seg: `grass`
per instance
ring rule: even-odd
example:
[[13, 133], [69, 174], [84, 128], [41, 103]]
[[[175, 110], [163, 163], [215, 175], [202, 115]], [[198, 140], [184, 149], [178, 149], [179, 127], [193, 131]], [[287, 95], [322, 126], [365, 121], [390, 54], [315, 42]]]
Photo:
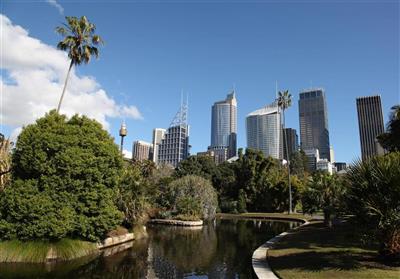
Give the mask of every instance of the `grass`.
[[63, 239], [57, 242], [39, 241], [30, 241], [24, 242], [16, 240], [0, 242], [0, 262], [15, 262], [38, 263], [42, 263], [46, 262], [46, 257], [49, 250], [52, 249], [57, 255], [57, 260], [68, 260], [89, 255], [97, 252], [97, 247], [95, 243], [77, 240]]
[[332, 279], [339, 278], [369, 279], [371, 278], [400, 279], [400, 266], [396, 264], [384, 262], [379, 256], [376, 251], [378, 247], [376, 244], [363, 244], [350, 223], [344, 223], [336, 226], [330, 229], [324, 226], [322, 222], [315, 222], [307, 226], [302, 227], [286, 236], [281, 241], [277, 243], [273, 249], [268, 250], [268, 261], [274, 271], [279, 277], [284, 279], [295, 278], [308, 278], [313, 279], [328, 278]]

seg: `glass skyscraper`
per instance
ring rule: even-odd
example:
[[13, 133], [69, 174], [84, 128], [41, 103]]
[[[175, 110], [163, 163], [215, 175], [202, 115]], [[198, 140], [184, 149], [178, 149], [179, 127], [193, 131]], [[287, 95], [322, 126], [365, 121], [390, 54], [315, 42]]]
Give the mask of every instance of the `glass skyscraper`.
[[363, 161], [373, 156], [385, 154], [383, 149], [377, 140], [377, 136], [384, 133], [384, 124], [382, 108], [381, 97], [378, 95], [374, 96], [360, 97], [356, 99], [357, 110], [358, 116], [359, 130], [360, 140], [362, 159]]
[[299, 106], [300, 136], [301, 147], [303, 150], [318, 149], [320, 158], [331, 160], [330, 155], [330, 146], [328, 124], [327, 106], [326, 103], [325, 93], [323, 89], [310, 89], [300, 93]]
[[226, 99], [222, 101], [217, 102], [212, 106], [211, 129], [211, 144], [209, 149], [215, 149], [228, 148], [228, 159], [237, 155], [237, 102], [234, 91], [230, 94], [228, 94]]
[[277, 159], [281, 159], [282, 150], [282, 146], [281, 117], [279, 109], [276, 102], [275, 102], [261, 109], [255, 111], [249, 114], [246, 118], [247, 146], [249, 148], [262, 151], [265, 156], [270, 156]]

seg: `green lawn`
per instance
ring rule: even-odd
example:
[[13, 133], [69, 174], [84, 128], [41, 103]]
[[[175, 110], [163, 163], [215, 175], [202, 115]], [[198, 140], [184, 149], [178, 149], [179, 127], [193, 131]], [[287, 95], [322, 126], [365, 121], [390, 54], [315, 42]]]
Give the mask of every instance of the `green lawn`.
[[371, 244], [368, 246], [362, 244], [360, 240], [349, 223], [342, 224], [330, 229], [326, 227], [320, 222], [315, 222], [310, 225], [301, 228], [285, 237], [276, 244], [274, 248], [268, 251], [268, 261], [276, 274], [283, 279], [296, 278], [305, 278], [309, 279], [320, 278], [352, 278], [369, 279], [371, 278], [400, 279], [400, 264], [391, 264], [383, 262], [376, 251], [377, 247]]

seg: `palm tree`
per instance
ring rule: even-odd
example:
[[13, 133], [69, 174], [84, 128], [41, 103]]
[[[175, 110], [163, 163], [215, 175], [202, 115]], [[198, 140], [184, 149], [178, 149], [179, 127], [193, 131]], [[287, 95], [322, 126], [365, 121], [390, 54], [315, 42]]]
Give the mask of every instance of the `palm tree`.
[[291, 97], [292, 97], [288, 90], [285, 90], [287, 91], [277, 93], [279, 94], [277, 100], [278, 106], [282, 111], [283, 124], [282, 127], [282, 132], [284, 139], [284, 143], [286, 147], [286, 153], [288, 172], [288, 176], [289, 196], [289, 214], [292, 213], [292, 193], [291, 189], [290, 172], [290, 167], [289, 165], [290, 163], [287, 145], [287, 136], [286, 138], [284, 127], [285, 129], [285, 110], [291, 106]]
[[98, 48], [96, 46], [104, 43], [100, 36], [94, 34], [96, 28], [94, 24], [89, 22], [85, 15], [80, 18], [68, 16], [66, 18], [67, 23], [65, 23], [61, 26], [56, 27], [56, 32], [63, 36], [63, 40], [58, 43], [57, 48], [64, 51], [68, 51], [68, 56], [71, 60], [61, 97], [58, 104], [57, 113], [59, 112], [63, 98], [65, 93], [71, 69], [72, 69], [73, 65], [79, 65], [83, 63], [88, 64], [92, 55], [97, 58], [99, 54]]
[[387, 151], [392, 152], [400, 151], [400, 105], [396, 105], [391, 108], [390, 120], [387, 124], [386, 132], [382, 134], [377, 137], [379, 142]]

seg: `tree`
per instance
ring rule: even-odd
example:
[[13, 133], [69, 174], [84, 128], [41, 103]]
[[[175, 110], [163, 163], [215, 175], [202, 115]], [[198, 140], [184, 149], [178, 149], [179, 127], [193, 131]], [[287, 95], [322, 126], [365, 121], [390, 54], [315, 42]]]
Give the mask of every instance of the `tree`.
[[354, 214], [363, 227], [367, 227], [369, 235], [373, 234], [381, 242], [380, 253], [388, 259], [400, 259], [400, 167], [400, 152], [394, 152], [383, 156], [376, 156], [365, 162], [358, 161], [350, 167], [347, 176], [349, 183], [349, 188], [347, 206], [350, 214]]
[[27, 125], [22, 131], [18, 138], [12, 159], [13, 167], [13, 180], [10, 186], [3, 191], [3, 201], [0, 207], [0, 239], [16, 238], [21, 240], [36, 239], [56, 240], [66, 237], [77, 238], [95, 241], [102, 239], [107, 233], [122, 222], [122, 214], [115, 206], [115, 194], [121, 173], [123, 161], [117, 146], [110, 135], [102, 128], [101, 124], [84, 116], [76, 115], [67, 120], [64, 115], [60, 115], [53, 110], [44, 117], [37, 120], [35, 124]]
[[178, 179], [169, 184], [165, 197], [169, 200], [170, 208], [177, 216], [182, 218], [191, 217], [197, 219], [206, 219], [213, 218], [215, 215], [218, 203], [217, 198], [217, 194], [210, 181], [198, 176], [189, 175]]
[[343, 208], [343, 199], [345, 192], [345, 188], [343, 184], [336, 175], [331, 175], [327, 172], [316, 171], [312, 176], [309, 181], [308, 186], [303, 193], [302, 202], [303, 212], [312, 214], [319, 210], [322, 210], [324, 214], [324, 219], [325, 223], [328, 227], [332, 227], [332, 217], [337, 213]]
[[10, 181], [11, 163], [11, 155], [10, 157], [12, 144], [9, 139], [6, 139], [3, 134], [0, 133], [0, 191], [2, 191]]
[[[283, 120], [282, 131], [283, 137], [285, 141], [285, 146], [287, 147], [287, 141], [287, 137], [285, 134], [285, 129], [284, 131], [285, 125], [285, 110], [291, 106], [291, 95], [287, 89], [286, 91], [278, 93], [278, 97], [277, 102], [278, 102], [278, 106], [282, 111], [282, 116]], [[289, 195], [289, 214], [292, 213], [292, 193], [290, 177], [290, 161], [288, 152], [288, 148], [287, 148], [286, 149], [286, 154], [288, 169], [288, 175]]]
[[391, 152], [393, 152], [400, 151], [400, 105], [396, 105], [391, 108], [392, 110], [391, 114], [390, 115], [390, 119], [387, 125], [387, 132], [382, 134], [378, 136], [378, 140], [382, 147]]
[[290, 170], [291, 174], [297, 175], [299, 177], [304, 177], [306, 173], [307, 171], [308, 173], [307, 165], [308, 167], [308, 159], [303, 150], [301, 150], [293, 152], [290, 158]]
[[212, 177], [216, 174], [217, 167], [213, 159], [209, 156], [191, 156], [186, 159], [180, 162], [176, 170], [176, 177], [182, 177], [188, 175], [196, 175], [212, 181]]
[[99, 55], [99, 51], [97, 47], [99, 44], [103, 44], [103, 41], [99, 35], [94, 34], [96, 28], [94, 24], [88, 21], [88, 20], [84, 15], [80, 18], [68, 16], [66, 18], [67, 23], [57, 27], [55, 31], [64, 37], [64, 39], [58, 43], [57, 48], [64, 51], [68, 51], [68, 56], [71, 60], [60, 99], [57, 109], [57, 113], [59, 113], [66, 89], [71, 69], [72, 69], [73, 65], [80, 65], [83, 63], [88, 64], [92, 55], [97, 58]]
[[125, 214], [125, 223], [130, 227], [134, 225], [145, 223], [148, 211], [154, 203], [156, 194], [155, 185], [151, 185], [148, 178], [149, 172], [149, 166], [153, 166], [148, 162], [135, 161], [133, 164], [126, 164], [124, 168], [122, 178], [119, 184], [117, 195], [117, 202], [118, 208]]

